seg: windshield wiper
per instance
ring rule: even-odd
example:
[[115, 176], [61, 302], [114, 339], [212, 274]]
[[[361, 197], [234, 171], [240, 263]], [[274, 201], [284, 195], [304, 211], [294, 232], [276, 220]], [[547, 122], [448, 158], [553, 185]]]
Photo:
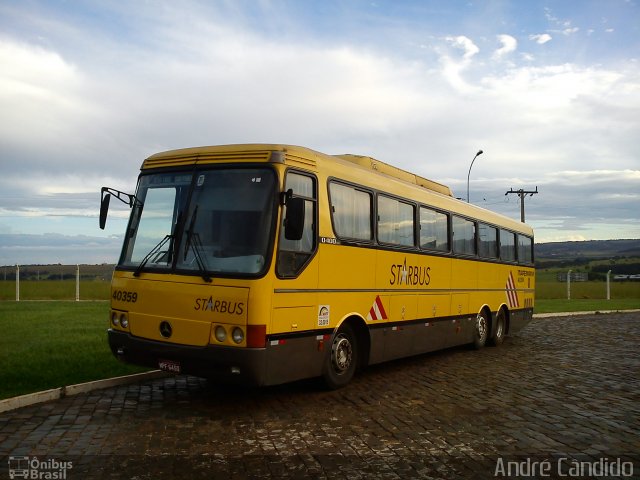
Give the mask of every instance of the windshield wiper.
[[208, 273], [202, 253], [202, 249], [203, 249], [199, 234], [196, 231], [194, 234], [194, 227], [198, 211], [198, 205], [196, 205], [189, 223], [189, 227], [187, 231], [187, 237], [185, 241], [185, 245], [183, 255], [183, 261], [185, 261], [187, 257], [190, 248], [193, 250], [195, 259], [198, 267], [199, 272], [204, 281], [209, 283], [212, 282], [212, 278]]
[[153, 256], [155, 264], [163, 255], [169, 254], [169, 251], [161, 251], [162, 247], [170, 240], [173, 239], [173, 235], [167, 234], [157, 245], [153, 247], [151, 251], [145, 256], [136, 269], [133, 275], [138, 278], [144, 267]]

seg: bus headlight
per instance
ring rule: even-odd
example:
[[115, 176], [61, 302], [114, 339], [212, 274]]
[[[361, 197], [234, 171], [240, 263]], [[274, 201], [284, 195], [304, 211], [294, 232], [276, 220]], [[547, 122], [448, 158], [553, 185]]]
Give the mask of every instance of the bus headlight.
[[127, 328], [129, 324], [128, 319], [126, 314], [122, 313], [120, 316], [120, 324], [123, 328]]
[[118, 316], [118, 313], [114, 311], [112, 311], [111, 314], [111, 322], [114, 326], [118, 326], [120, 323]]
[[214, 330], [215, 337], [219, 342], [223, 342], [226, 340], [227, 334], [225, 328], [219, 325], [215, 327], [215, 332]]
[[243, 342], [244, 338], [244, 333], [241, 328], [237, 327], [235, 327], [232, 332], [232, 340], [237, 344], [239, 344]]

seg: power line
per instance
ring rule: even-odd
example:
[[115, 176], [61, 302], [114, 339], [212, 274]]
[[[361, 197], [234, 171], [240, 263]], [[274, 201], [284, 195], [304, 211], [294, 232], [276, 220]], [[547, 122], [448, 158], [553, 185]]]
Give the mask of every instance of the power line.
[[516, 194], [520, 197], [521, 211], [521, 222], [525, 222], [524, 200], [527, 195], [532, 196], [538, 193], [537, 185], [535, 191], [526, 191], [522, 189], [516, 190], [511, 189], [505, 193], [505, 196], [509, 194]]

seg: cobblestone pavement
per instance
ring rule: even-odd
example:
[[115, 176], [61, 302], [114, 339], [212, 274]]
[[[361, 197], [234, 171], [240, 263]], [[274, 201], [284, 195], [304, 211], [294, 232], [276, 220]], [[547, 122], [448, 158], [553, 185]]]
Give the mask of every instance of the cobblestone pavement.
[[214, 386], [199, 378], [179, 376], [84, 394], [0, 414], [0, 480], [12, 473], [50, 478], [63, 474], [68, 478], [360, 478], [507, 478], [589, 478], [604, 473], [604, 478], [640, 478], [640, 313], [538, 319], [498, 348], [458, 348], [368, 368], [340, 391], [324, 391], [311, 381], [263, 389], [244, 389]]

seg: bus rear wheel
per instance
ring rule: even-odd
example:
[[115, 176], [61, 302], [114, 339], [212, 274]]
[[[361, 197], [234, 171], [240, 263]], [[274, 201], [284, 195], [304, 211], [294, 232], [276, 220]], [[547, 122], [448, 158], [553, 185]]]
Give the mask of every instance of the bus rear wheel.
[[331, 345], [331, 349], [326, 354], [323, 369], [323, 378], [327, 387], [331, 389], [336, 389], [345, 386], [352, 378], [356, 370], [358, 357], [358, 347], [355, 334], [351, 326], [345, 323], [334, 335]]
[[475, 329], [475, 333], [473, 345], [477, 349], [483, 348], [487, 342], [489, 327], [489, 321], [487, 315], [484, 311], [477, 315]]
[[495, 325], [495, 331], [493, 336], [490, 340], [490, 344], [494, 346], [498, 346], [502, 344], [504, 340], [505, 336], [506, 328], [506, 321], [505, 312], [503, 308], [496, 314]]

